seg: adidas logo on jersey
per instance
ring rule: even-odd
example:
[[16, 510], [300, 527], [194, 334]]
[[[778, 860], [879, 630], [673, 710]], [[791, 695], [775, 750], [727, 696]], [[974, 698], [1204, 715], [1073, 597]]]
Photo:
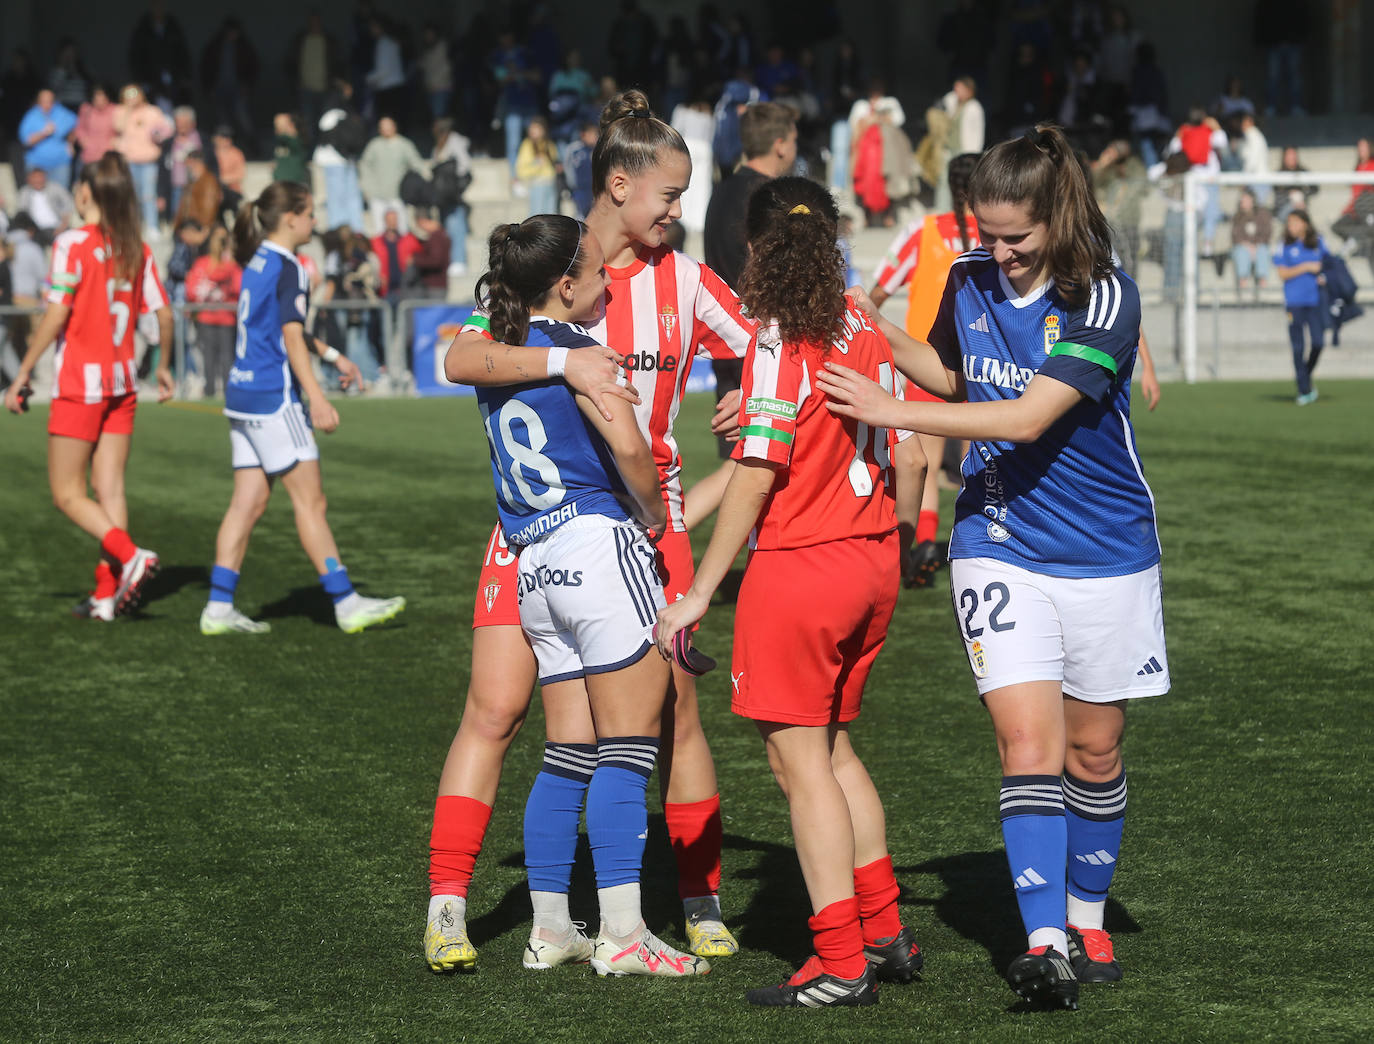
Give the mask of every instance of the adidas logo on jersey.
[[1145, 677], [1164, 672], [1164, 669], [1156, 658], [1152, 656], [1146, 664], [1137, 672], [1137, 676]]
[[1047, 881], [1032, 868], [1028, 867], [1019, 874], [1015, 879], [1015, 889], [1029, 888], [1046, 885]]
[[673, 355], [656, 356], [646, 351], [642, 351], [637, 354], [630, 354], [625, 357], [624, 368], [628, 371], [652, 372], [656, 370], [667, 373], [676, 372], [679, 362], [678, 357]]
[[973, 322], [968, 324], [968, 328], [976, 332], [990, 333], [986, 312], [984, 312]]

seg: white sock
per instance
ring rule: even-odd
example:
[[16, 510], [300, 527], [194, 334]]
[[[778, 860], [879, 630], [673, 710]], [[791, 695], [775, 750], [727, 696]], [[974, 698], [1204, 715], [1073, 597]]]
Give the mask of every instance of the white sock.
[[356, 610], [360, 603], [361, 597], [356, 591], [352, 591], [334, 605], [336, 615], [336, 619], [348, 614]]
[[432, 895], [429, 905], [427, 918], [431, 921], [438, 917], [446, 903], [451, 904], [451, 913], [456, 919], [465, 924], [466, 906], [466, 898], [455, 895], [441, 895]]
[[602, 928], [605, 933], [618, 940], [625, 940], [642, 924], [640, 885], [638, 881], [625, 884], [598, 889], [598, 895]]
[[1048, 945], [1062, 955], [1067, 956], [1068, 950], [1067, 934], [1063, 928], [1038, 928], [1028, 936], [1028, 949], [1034, 949], [1038, 947]]
[[207, 601], [206, 612], [212, 618], [223, 618], [232, 615], [234, 610], [234, 606], [232, 602], [217, 601]]
[[545, 891], [531, 890], [530, 894], [533, 911], [533, 922], [535, 929], [543, 929], [552, 935], [565, 936], [571, 932], [572, 926], [569, 910], [568, 894]]
[[1080, 930], [1102, 930], [1104, 923], [1106, 900], [1093, 902], [1077, 898], [1071, 892], [1067, 896], [1067, 922]]

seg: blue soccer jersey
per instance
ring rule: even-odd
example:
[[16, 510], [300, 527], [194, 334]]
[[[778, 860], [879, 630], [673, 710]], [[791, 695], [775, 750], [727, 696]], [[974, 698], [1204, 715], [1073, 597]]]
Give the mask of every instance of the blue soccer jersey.
[[290, 368], [283, 337], [283, 325], [293, 322], [304, 324], [309, 302], [309, 280], [299, 260], [289, 251], [269, 241], [263, 241], [243, 271], [237, 314], [235, 359], [225, 392], [227, 416], [247, 418], [275, 413], [288, 403], [300, 401], [298, 382]]
[[[631, 517], [616, 496], [626, 491], [609, 447], [579, 409], [571, 390], [561, 378], [526, 385], [476, 388], [477, 397], [489, 445], [500, 520], [509, 544], [523, 547], [575, 517], [595, 514], [626, 521]], [[534, 317], [525, 343], [531, 346], [561, 346], [573, 349], [597, 344], [582, 328], [570, 324]]]
[[1137, 286], [1118, 268], [1094, 285], [1086, 307], [1070, 309], [1056, 295], [1052, 282], [1020, 299], [987, 250], [972, 250], [955, 261], [930, 339], [947, 367], [962, 370], [970, 403], [1017, 398], [1038, 373], [1077, 388], [1084, 397], [1033, 443], [975, 441], [963, 463], [963, 486], [957, 499], [950, 558], [991, 557], [1037, 573], [1066, 578], [1115, 576], [1138, 572], [1158, 562], [1160, 555], [1152, 495], [1142, 471], [1129, 418], [1130, 383], [1142, 319]]

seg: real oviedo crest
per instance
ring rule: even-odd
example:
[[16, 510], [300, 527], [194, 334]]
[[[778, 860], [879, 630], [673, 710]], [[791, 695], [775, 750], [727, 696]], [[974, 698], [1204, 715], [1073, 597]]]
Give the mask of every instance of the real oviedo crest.
[[1049, 355], [1060, 336], [1060, 317], [1051, 313], [1044, 319], [1044, 346], [1045, 354]]

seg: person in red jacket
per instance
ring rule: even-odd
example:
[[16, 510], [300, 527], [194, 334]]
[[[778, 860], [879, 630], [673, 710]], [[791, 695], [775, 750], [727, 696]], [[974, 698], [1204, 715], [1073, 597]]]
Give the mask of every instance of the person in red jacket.
[[405, 272], [411, 261], [421, 248], [420, 242], [412, 233], [400, 231], [398, 210], [390, 209], [385, 212], [383, 233], [371, 240], [372, 248], [379, 262], [379, 292], [391, 302], [398, 300], [405, 279]]

